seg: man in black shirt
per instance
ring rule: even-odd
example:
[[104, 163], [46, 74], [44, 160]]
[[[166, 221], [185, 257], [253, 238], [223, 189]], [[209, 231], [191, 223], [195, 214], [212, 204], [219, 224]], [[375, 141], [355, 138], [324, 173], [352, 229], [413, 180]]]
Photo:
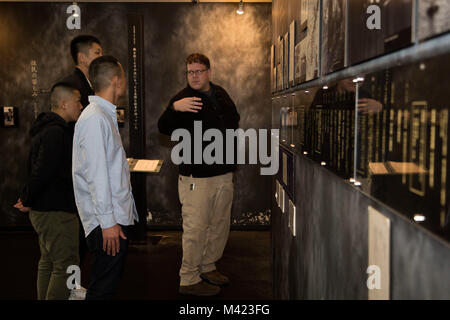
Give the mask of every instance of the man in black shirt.
[[53, 86], [51, 96], [51, 112], [43, 112], [36, 119], [30, 131], [32, 142], [28, 163], [28, 177], [18, 201], [14, 207], [23, 212], [28, 212], [32, 224], [38, 235], [41, 254], [38, 269], [37, 291], [39, 300], [67, 300], [70, 293], [67, 283], [67, 267], [79, 264], [78, 249], [79, 221], [78, 221], [72, 181], [72, 151], [73, 127], [68, 124], [77, 120], [81, 112], [80, 94], [78, 90], [65, 83], [59, 83]]
[[[88, 97], [95, 94], [89, 79], [89, 67], [92, 61], [98, 57], [102, 56], [102, 49], [100, 41], [96, 37], [89, 35], [81, 35], [74, 38], [71, 42], [70, 47], [71, 55], [75, 64], [75, 69], [73, 73], [62, 80], [61, 82], [70, 84], [74, 88], [78, 89], [81, 95], [81, 102], [83, 109], [86, 108], [89, 103]], [[82, 228], [80, 228], [79, 242], [79, 249], [80, 263], [82, 265], [88, 252], [88, 248], [86, 242], [84, 232]], [[74, 123], [69, 124], [73, 127]]]
[[94, 92], [88, 78], [88, 72], [91, 62], [96, 58], [102, 56], [102, 48], [100, 42], [96, 37], [89, 35], [81, 35], [74, 38], [71, 42], [70, 49], [71, 47], [71, 54], [75, 64], [75, 71], [70, 75], [63, 79], [62, 82], [70, 84], [79, 90], [81, 94], [81, 103], [84, 109], [89, 103], [87, 96], [94, 95]]
[[[224, 164], [227, 157], [227, 147], [223, 146], [223, 162], [207, 164], [204, 160], [195, 162], [195, 158], [202, 158], [206, 144], [201, 149], [202, 154], [195, 154], [194, 143], [192, 143], [190, 163], [183, 163], [179, 165], [179, 179], [178, 184], [179, 198], [182, 205], [183, 231], [182, 243], [183, 249], [183, 257], [180, 272], [180, 285], [179, 292], [183, 294], [203, 296], [217, 295], [220, 291], [219, 286], [229, 284], [229, 279], [217, 271], [215, 263], [221, 258], [229, 235], [231, 210], [234, 189], [233, 184], [233, 172], [236, 168], [236, 164]], [[218, 129], [224, 137], [227, 129], [237, 129], [239, 125], [239, 117], [235, 104], [224, 89], [210, 82], [211, 72], [209, 59], [201, 54], [193, 54], [186, 59], [188, 86], [171, 99], [167, 108], [158, 121], [159, 132], [170, 136], [177, 129], [186, 129], [193, 138], [195, 122], [200, 120], [203, 130]]]

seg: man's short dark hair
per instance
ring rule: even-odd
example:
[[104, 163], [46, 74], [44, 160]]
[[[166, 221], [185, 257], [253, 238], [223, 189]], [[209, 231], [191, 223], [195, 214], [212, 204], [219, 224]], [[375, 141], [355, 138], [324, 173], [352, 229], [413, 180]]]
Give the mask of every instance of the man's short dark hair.
[[113, 78], [117, 75], [120, 79], [121, 73], [121, 68], [119, 62], [115, 57], [111, 56], [102, 56], [93, 60], [90, 65], [89, 70], [89, 78], [95, 92], [101, 91], [109, 87]]
[[186, 60], [186, 65], [194, 63], [199, 63], [204, 65], [208, 68], [206, 69], [210, 69], [210, 62], [209, 58], [204, 55], [200, 53], [196, 53], [189, 55]]
[[62, 99], [67, 97], [69, 95], [73, 95], [73, 91], [78, 91], [79, 93], [79, 90], [69, 83], [65, 82], [59, 82], [55, 84], [54, 84], [51, 89], [51, 94], [50, 98], [51, 102], [51, 109], [58, 108], [59, 104]]
[[81, 35], [76, 37], [71, 41], [70, 48], [72, 57], [76, 65], [77, 63], [78, 65], [78, 53], [81, 52], [88, 55], [88, 51], [91, 47], [93, 43], [98, 43], [96, 44], [101, 45], [100, 41], [95, 37], [91, 35]]

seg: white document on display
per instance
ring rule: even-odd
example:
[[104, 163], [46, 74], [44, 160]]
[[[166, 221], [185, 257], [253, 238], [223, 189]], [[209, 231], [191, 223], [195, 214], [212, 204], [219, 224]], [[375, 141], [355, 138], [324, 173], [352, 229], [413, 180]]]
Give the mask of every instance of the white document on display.
[[149, 172], [147, 173], [159, 172], [161, 168], [163, 161], [161, 160], [156, 160], [136, 159], [131, 158], [127, 159], [130, 166], [130, 172]]

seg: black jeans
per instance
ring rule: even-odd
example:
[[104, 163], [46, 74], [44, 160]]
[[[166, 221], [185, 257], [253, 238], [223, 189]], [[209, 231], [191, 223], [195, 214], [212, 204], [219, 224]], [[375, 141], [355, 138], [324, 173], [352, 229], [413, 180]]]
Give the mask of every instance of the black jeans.
[[[91, 253], [92, 258], [89, 279], [90, 277], [89, 285], [86, 296], [86, 300], [104, 300], [111, 299], [115, 294], [118, 288], [123, 271], [128, 247], [128, 240], [120, 239], [120, 251], [114, 256], [108, 255], [106, 251], [103, 251], [103, 240], [101, 227], [97, 226], [86, 238], [88, 247]], [[120, 225], [124, 234], [128, 239], [128, 227]]]
[[78, 215], [79, 227], [79, 252], [80, 268], [82, 267], [87, 255], [88, 251], [87, 241], [86, 238], [84, 230], [83, 225]]

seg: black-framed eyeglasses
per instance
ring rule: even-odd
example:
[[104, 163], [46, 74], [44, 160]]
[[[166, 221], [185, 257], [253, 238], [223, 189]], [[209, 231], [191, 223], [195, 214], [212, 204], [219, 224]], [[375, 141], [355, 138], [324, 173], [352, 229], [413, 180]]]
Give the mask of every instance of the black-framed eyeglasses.
[[188, 71], [185, 73], [189, 76], [192, 76], [197, 75], [197, 76], [202, 74], [209, 69], [205, 69], [203, 70], [194, 70]]

